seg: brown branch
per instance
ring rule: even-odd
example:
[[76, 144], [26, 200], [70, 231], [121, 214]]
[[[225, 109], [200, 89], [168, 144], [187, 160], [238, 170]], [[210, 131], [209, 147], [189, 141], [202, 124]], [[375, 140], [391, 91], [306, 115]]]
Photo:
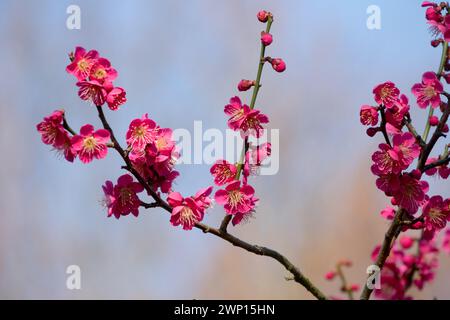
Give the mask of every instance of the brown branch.
[[383, 106], [381, 106], [380, 109], [381, 118], [381, 122], [380, 127], [386, 142], [391, 148], [392, 146], [389, 137], [387, 133], [386, 126], [387, 121], [386, 120], [385, 111]]
[[348, 287], [348, 283], [344, 273], [342, 269], [342, 264], [340, 263], [338, 263], [336, 267], [337, 273], [340, 279], [342, 284], [341, 291], [346, 293], [347, 294], [349, 299], [354, 301], [354, 297], [353, 292], [349, 286]]
[[420, 146], [420, 147], [424, 148], [426, 147], [426, 143], [425, 142], [417, 131], [413, 125], [410, 117], [409, 114], [408, 115], [405, 119], [405, 125], [410, 133], [414, 136], [417, 142]]
[[448, 157], [439, 160], [430, 164], [426, 165], [423, 170], [424, 171], [426, 171], [432, 169], [436, 167], [442, 166], [450, 163], [450, 156], [446, 156]]
[[[195, 227], [199, 229], [205, 233], [209, 233], [218, 237], [230, 243], [247, 251], [258, 255], [271, 257], [280, 263], [292, 274], [294, 280], [300, 284], [319, 300], [327, 300], [326, 296], [294, 265], [284, 256], [278, 252], [269, 248], [263, 247], [256, 245], [252, 245], [230, 234], [219, 229], [214, 228], [202, 223], [196, 223]], [[114, 148], [118, 152], [125, 162], [127, 166], [121, 167], [132, 173], [135, 177], [143, 186], [148, 193], [155, 201], [154, 203], [148, 204], [141, 202], [141, 206], [148, 208], [160, 207], [170, 213], [172, 212], [171, 206], [158, 195], [133, 167], [126, 153], [115, 137], [113, 131], [106, 119], [101, 106], [97, 106], [98, 114], [101, 121], [105, 129], [109, 131], [112, 143], [114, 144]]]
[[[398, 209], [396, 213], [393, 221], [389, 228], [385, 234], [384, 240], [377, 258], [375, 265], [379, 267], [380, 272], [389, 256], [391, 249], [401, 230], [402, 225], [401, 223], [403, 219], [403, 209]], [[368, 300], [373, 290], [369, 288], [366, 283], [359, 299], [364, 300]]]

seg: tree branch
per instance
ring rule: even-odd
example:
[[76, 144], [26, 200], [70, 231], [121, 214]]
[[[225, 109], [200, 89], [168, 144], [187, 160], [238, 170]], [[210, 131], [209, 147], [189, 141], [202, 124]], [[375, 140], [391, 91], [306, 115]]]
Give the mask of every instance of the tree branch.
[[[232, 235], [225, 231], [211, 227], [205, 224], [200, 223], [196, 223], [195, 227], [206, 233], [214, 235], [230, 243], [247, 251], [258, 255], [271, 257], [284, 266], [292, 275], [294, 280], [308, 290], [312, 295], [321, 300], [326, 300], [326, 297], [304, 274], [284, 256], [276, 251], [268, 248], [250, 244]], [[98, 114], [104, 128], [110, 132], [111, 140], [114, 145], [114, 149], [118, 152], [125, 162], [127, 166], [121, 167], [132, 173], [135, 177], [143, 186], [148, 193], [156, 202], [148, 204], [141, 201], [141, 206], [148, 208], [160, 207], [170, 213], [172, 212], [171, 206], [158, 195], [133, 167], [126, 153], [117, 140], [105, 116], [101, 106], [97, 106]]]

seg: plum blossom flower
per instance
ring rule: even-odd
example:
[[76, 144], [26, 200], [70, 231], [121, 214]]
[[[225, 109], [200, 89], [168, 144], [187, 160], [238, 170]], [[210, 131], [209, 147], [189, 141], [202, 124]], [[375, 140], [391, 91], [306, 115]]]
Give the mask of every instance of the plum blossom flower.
[[400, 156], [398, 152], [387, 144], [384, 143], [379, 145], [379, 150], [372, 155], [372, 159], [374, 163], [371, 168], [372, 172], [376, 175], [397, 174], [401, 172], [402, 169]]
[[95, 62], [91, 69], [89, 76], [90, 80], [95, 80], [102, 84], [106, 82], [110, 82], [114, 81], [117, 77], [117, 72], [113, 67], [112, 69], [110, 61], [104, 58], [98, 58]]
[[264, 130], [261, 124], [265, 124], [269, 122], [268, 117], [260, 112], [261, 111], [254, 109], [252, 111], [248, 105], [242, 105], [241, 101], [238, 97], [234, 97], [230, 99], [230, 103], [225, 106], [224, 110], [225, 114], [229, 115], [228, 125], [230, 129], [237, 130], [242, 130], [242, 133], [246, 135], [251, 134], [255, 135], [256, 137], [260, 137]]
[[389, 134], [396, 134], [401, 133], [401, 130], [404, 125], [404, 118], [408, 113], [410, 109], [409, 105], [409, 101], [407, 97], [402, 94], [394, 103], [391, 108], [385, 110], [386, 125], [386, 129]]
[[423, 74], [422, 83], [415, 84], [412, 88], [412, 92], [415, 96], [417, 100], [417, 103], [420, 108], [425, 108], [429, 105], [434, 108], [440, 107], [441, 100], [440, 95], [443, 91], [443, 87], [441, 83], [434, 72], [427, 72]]
[[107, 95], [107, 91], [104, 86], [94, 79], [89, 81], [81, 81], [76, 84], [79, 88], [78, 94], [81, 99], [88, 101], [92, 101], [95, 106], [102, 106], [106, 101]]
[[58, 147], [64, 144], [67, 134], [62, 125], [64, 112], [63, 110], [56, 110], [50, 115], [44, 118], [45, 119], [36, 126], [38, 131], [41, 135], [42, 141], [44, 144], [51, 145]]
[[129, 128], [126, 134], [126, 141], [129, 146], [131, 146], [134, 151], [140, 151], [144, 150], [145, 146], [155, 140], [156, 136], [155, 127], [156, 129], [156, 123], [152, 120], [148, 118], [148, 114], [144, 114], [141, 119], [135, 119], [130, 123]]
[[93, 66], [97, 63], [99, 56], [98, 52], [96, 50], [92, 50], [87, 52], [84, 48], [80, 47], [76, 47], [75, 52], [73, 55], [73, 60], [66, 68], [67, 72], [74, 75], [78, 80], [78, 81], [82, 81], [86, 79], [90, 76]]
[[172, 213], [170, 221], [173, 226], [182, 225], [184, 230], [191, 230], [195, 225], [197, 223], [203, 220], [204, 215], [205, 211], [211, 204], [211, 200], [209, 197], [212, 191], [212, 186], [201, 190], [193, 197], [184, 198], [181, 194], [177, 192], [173, 192], [169, 194], [167, 199], [168, 203], [172, 206]]
[[79, 156], [80, 160], [84, 163], [90, 163], [94, 158], [99, 159], [105, 158], [107, 154], [107, 148], [106, 144], [110, 138], [110, 133], [104, 129], [100, 129], [94, 132], [94, 128], [91, 124], [87, 124], [80, 128], [80, 135], [75, 135], [72, 139], [72, 151]]
[[425, 229], [429, 231], [440, 230], [446, 226], [447, 220], [449, 217], [449, 213], [444, 206], [444, 199], [440, 196], [432, 196], [426, 203], [423, 207], [423, 215], [424, 219]]
[[271, 14], [268, 12], [264, 10], [262, 10], [258, 12], [257, 15], [258, 20], [263, 23], [267, 22], [269, 17]]
[[388, 109], [392, 107], [397, 99], [400, 93], [399, 89], [397, 88], [393, 82], [388, 81], [388, 82], [383, 83], [376, 86], [373, 90], [374, 96], [375, 94], [375, 99], [376, 103], [380, 105], [384, 105]]
[[[440, 177], [444, 179], [447, 179], [450, 175], [450, 169], [447, 164], [444, 165], [441, 165], [425, 171], [425, 174], [429, 176], [433, 176], [437, 174], [439, 174]], [[432, 158], [434, 157], [427, 159], [426, 165], [428, 165], [436, 162], [440, 159], [436, 158]]]
[[378, 109], [375, 107], [365, 105], [361, 107], [360, 114], [360, 120], [361, 124], [374, 126], [378, 124], [379, 119], [378, 114]]
[[221, 186], [230, 182], [234, 180], [236, 176], [237, 172], [236, 166], [232, 164], [231, 164], [225, 160], [217, 160], [210, 169], [210, 173], [212, 174], [214, 178], [214, 182], [217, 186]]
[[407, 211], [411, 215], [416, 213], [421, 205], [423, 205], [426, 200], [426, 194], [428, 191], [429, 186], [427, 182], [419, 180], [409, 174], [402, 174], [399, 179], [399, 186], [398, 190], [394, 191], [394, 199], [397, 204]]
[[140, 200], [137, 195], [145, 189], [139, 182], [134, 182], [132, 176], [128, 174], [125, 174], [118, 178], [116, 185], [114, 187], [112, 181], [106, 181], [104, 186], [102, 186], [105, 196], [104, 203], [108, 210], [108, 217], [114, 215], [118, 220], [121, 216], [125, 216], [131, 213], [137, 217], [139, 213], [139, 208], [141, 204]]
[[119, 87], [115, 87], [107, 94], [106, 101], [108, 106], [112, 111], [116, 110], [127, 101], [126, 95], [126, 91], [123, 88]]
[[253, 212], [255, 205], [258, 199], [254, 197], [254, 189], [249, 185], [241, 185], [241, 181], [235, 181], [227, 185], [225, 189], [218, 190], [215, 194], [215, 199], [218, 204], [223, 205], [225, 210], [227, 214], [231, 215], [235, 215], [235, 219], [233, 223], [235, 225], [241, 222], [243, 218], [248, 216]]
[[388, 220], [393, 220], [395, 216], [395, 209], [389, 206], [388, 206], [380, 212], [381, 216]]
[[403, 169], [406, 169], [420, 154], [421, 148], [417, 143], [415, 138], [410, 132], [406, 132], [406, 133], [394, 135], [393, 140], [393, 145], [394, 149], [398, 150], [399, 154], [401, 155], [400, 160], [402, 164]]

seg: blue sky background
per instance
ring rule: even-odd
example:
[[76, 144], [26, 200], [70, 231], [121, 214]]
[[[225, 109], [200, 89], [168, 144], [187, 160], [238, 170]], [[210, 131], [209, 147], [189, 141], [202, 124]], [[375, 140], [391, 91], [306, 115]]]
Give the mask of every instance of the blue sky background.
[[[0, 71], [0, 147], [3, 151], [0, 172], [0, 298], [310, 298], [303, 289], [282, 279], [287, 273], [275, 262], [243, 252], [199, 231], [185, 232], [170, 226], [167, 215], [157, 210], [142, 212], [139, 218], [109, 219], [99, 204], [102, 197], [101, 185], [108, 179], [115, 181], [121, 174], [119, 157], [113, 153], [105, 160], [83, 165], [77, 161], [72, 165], [59, 158], [40, 142], [35, 126], [46, 115], [63, 106], [74, 129], [88, 122], [100, 127], [95, 109], [78, 98], [74, 78], [65, 73], [68, 52], [78, 45], [96, 49], [111, 61], [120, 74], [115, 83], [127, 90], [128, 102], [121, 110], [107, 115], [118, 137], [123, 138], [130, 121], [146, 113], [163, 127], [192, 129], [194, 120], [202, 120], [204, 128], [226, 129], [226, 119], [222, 111], [229, 98], [237, 94], [236, 85], [240, 79], [255, 77], [259, 49], [259, 33], [264, 27], [254, 17], [260, 9], [268, 9], [276, 15], [273, 27], [274, 42], [266, 54], [285, 59], [288, 71], [280, 75], [266, 67], [257, 104], [271, 119], [270, 127], [280, 129], [281, 165], [278, 175], [257, 178], [252, 181], [261, 200], [256, 220], [233, 229], [234, 233], [251, 242], [273, 247], [284, 253], [327, 292], [336, 293], [339, 285], [324, 282], [323, 276], [340, 257], [355, 260], [350, 279], [362, 284], [372, 248], [380, 241], [387, 225], [377, 214], [388, 201], [374, 187], [374, 178], [370, 173], [370, 156], [381, 139], [368, 139], [359, 123], [359, 106], [372, 102], [372, 88], [379, 83], [391, 79], [406, 95], [425, 71], [437, 70], [441, 52], [428, 44], [431, 39], [419, 1], [350, 1], [206, 1], [9, 1], [0, 1]], [[185, 195], [212, 183], [207, 165], [192, 165], [179, 167], [181, 175], [174, 187]], [[67, 291], [65, 268], [72, 264], [80, 265], [82, 272], [82, 290]], [[423, 297], [447, 297], [450, 278], [441, 272], [437, 281], [423, 293]], [[72, 3], [81, 7], [81, 30], [68, 30], [66, 9]], [[381, 8], [381, 30], [368, 30], [366, 8], [373, 3]], [[217, 226], [223, 215], [221, 208], [214, 208], [207, 215], [206, 222]], [[432, 191], [448, 197], [448, 188], [440, 181], [432, 180]], [[417, 125], [422, 131], [425, 113], [415, 108], [413, 115]], [[448, 267], [448, 257], [443, 257], [442, 268]], [[250, 94], [240, 94], [247, 102]]]

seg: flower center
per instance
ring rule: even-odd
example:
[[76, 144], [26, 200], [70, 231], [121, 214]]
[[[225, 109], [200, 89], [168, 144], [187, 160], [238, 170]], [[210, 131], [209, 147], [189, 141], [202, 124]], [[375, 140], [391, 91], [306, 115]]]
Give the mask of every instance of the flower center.
[[388, 87], [383, 87], [381, 90], [381, 94], [380, 92], [381, 98], [385, 98], [391, 95], [392, 91], [392, 89]]
[[100, 68], [99, 68], [95, 71], [94, 76], [98, 79], [103, 79], [105, 78], [107, 74], [105, 70], [106, 69]]
[[85, 59], [81, 59], [77, 64], [78, 68], [82, 71], [84, 72], [88, 71], [89, 67], [89, 62]]
[[95, 149], [97, 145], [97, 142], [94, 137], [91, 136], [84, 139], [83, 144], [84, 149], [88, 152], [93, 152]]
[[239, 203], [241, 203], [243, 197], [241, 192], [239, 191], [241, 190], [234, 190], [229, 192], [229, 202], [232, 207], [236, 207]]
[[430, 86], [427, 86], [424, 90], [424, 95], [428, 98], [433, 98], [436, 94], [436, 92], [434, 88]]
[[160, 138], [156, 141], [156, 145], [158, 149], [160, 149], [164, 148], [167, 144], [166, 140], [164, 138]]
[[187, 224], [185, 223], [192, 224], [196, 222], [196, 220], [193, 211], [187, 206], [184, 206], [180, 213], [180, 219], [182, 223], [183, 224]]
[[443, 211], [439, 208], [432, 208], [431, 210], [430, 208], [429, 214], [430, 220], [433, 222], [438, 223], [442, 222], [445, 218], [446, 216]]
[[132, 202], [132, 194], [133, 194], [130, 188], [124, 187], [125, 188], [121, 188], [120, 193], [120, 199], [122, 206], [124, 206]]
[[144, 127], [143, 126], [140, 126], [136, 127], [134, 131], [134, 135], [139, 138], [141, 138], [145, 136], [146, 131]]

